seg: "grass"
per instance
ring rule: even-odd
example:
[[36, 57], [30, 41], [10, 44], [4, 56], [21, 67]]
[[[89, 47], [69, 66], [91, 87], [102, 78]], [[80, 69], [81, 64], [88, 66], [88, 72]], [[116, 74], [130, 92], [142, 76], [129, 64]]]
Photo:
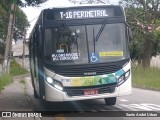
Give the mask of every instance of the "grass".
[[147, 89], [160, 90], [160, 70], [159, 68], [155, 68], [143, 69], [142, 66], [138, 65], [136, 66], [132, 66], [132, 82], [134, 87], [137, 87]]
[[[13, 76], [25, 74], [29, 73], [27, 72], [29, 71], [25, 69], [20, 66], [16, 61], [16, 60], [13, 59], [10, 64], [10, 73], [8, 74], [4, 74], [1, 76], [0, 77], [0, 92], [5, 88], [3, 87], [13, 82]], [[19, 82], [23, 84], [26, 82], [23, 80], [22, 80]]]
[[0, 78], [0, 92], [5, 88], [3, 87], [13, 82], [13, 79], [11, 75], [7, 74], [3, 74]]
[[29, 73], [28, 70], [25, 69], [20, 66], [16, 61], [16, 60], [13, 59], [10, 64], [10, 74], [13, 76], [25, 74]]
[[21, 84], [25, 84], [25, 82], [22, 78], [20, 81]]

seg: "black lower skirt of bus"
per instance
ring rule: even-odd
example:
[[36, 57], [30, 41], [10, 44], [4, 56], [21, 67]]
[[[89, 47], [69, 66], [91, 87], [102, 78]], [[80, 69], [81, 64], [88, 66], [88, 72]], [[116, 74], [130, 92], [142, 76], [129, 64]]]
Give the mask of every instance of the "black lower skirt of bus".
[[84, 91], [87, 90], [97, 89], [98, 90], [98, 94], [111, 93], [113, 93], [115, 91], [116, 85], [117, 84], [113, 84], [111, 85], [107, 85], [99, 86], [85, 87], [76, 87], [78, 88], [74, 87], [75, 88], [70, 87], [64, 88], [63, 91], [67, 93], [68, 96], [80, 96], [84, 95]]

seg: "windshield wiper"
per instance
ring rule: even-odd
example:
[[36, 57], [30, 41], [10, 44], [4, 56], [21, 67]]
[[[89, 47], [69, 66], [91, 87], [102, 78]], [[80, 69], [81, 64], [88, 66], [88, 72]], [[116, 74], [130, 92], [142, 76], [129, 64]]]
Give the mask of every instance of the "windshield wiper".
[[62, 25], [66, 28], [69, 33], [71, 33], [71, 31], [66, 23], [67, 22], [62, 22]]
[[95, 41], [96, 42], [97, 42], [99, 38], [105, 27], [107, 23], [107, 19], [105, 19], [104, 22], [101, 27], [99, 31], [96, 36]]

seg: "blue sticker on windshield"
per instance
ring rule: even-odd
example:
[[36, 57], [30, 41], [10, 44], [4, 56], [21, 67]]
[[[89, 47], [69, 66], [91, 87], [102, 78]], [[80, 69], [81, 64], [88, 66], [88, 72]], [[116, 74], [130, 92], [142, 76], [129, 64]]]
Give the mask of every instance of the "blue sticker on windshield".
[[99, 54], [97, 53], [90, 53], [90, 62], [95, 63], [101, 62], [100, 61]]

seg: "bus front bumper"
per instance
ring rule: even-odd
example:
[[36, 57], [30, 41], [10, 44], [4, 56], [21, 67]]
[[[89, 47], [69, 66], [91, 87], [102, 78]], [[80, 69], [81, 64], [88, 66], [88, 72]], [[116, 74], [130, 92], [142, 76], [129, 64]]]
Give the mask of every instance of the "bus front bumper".
[[[45, 100], [48, 101], [58, 102], [69, 101], [81, 100], [94, 99], [100, 99], [104, 98], [113, 97], [121, 96], [122, 95], [118, 93], [122, 93], [120, 92], [120, 88], [123, 89], [121, 88], [126, 88], [126, 86], [129, 86], [127, 85], [131, 83], [127, 83], [130, 81], [127, 81], [120, 86], [121, 87], [116, 87], [114, 92], [112, 93], [105, 93], [101, 94], [89, 95], [73, 96], [68, 96], [66, 92], [59, 90], [55, 88], [46, 82], [45, 83]], [[122, 94], [124, 95], [128, 95], [131, 94], [131, 90], [127, 90], [129, 91], [124, 91], [126, 92]]]

